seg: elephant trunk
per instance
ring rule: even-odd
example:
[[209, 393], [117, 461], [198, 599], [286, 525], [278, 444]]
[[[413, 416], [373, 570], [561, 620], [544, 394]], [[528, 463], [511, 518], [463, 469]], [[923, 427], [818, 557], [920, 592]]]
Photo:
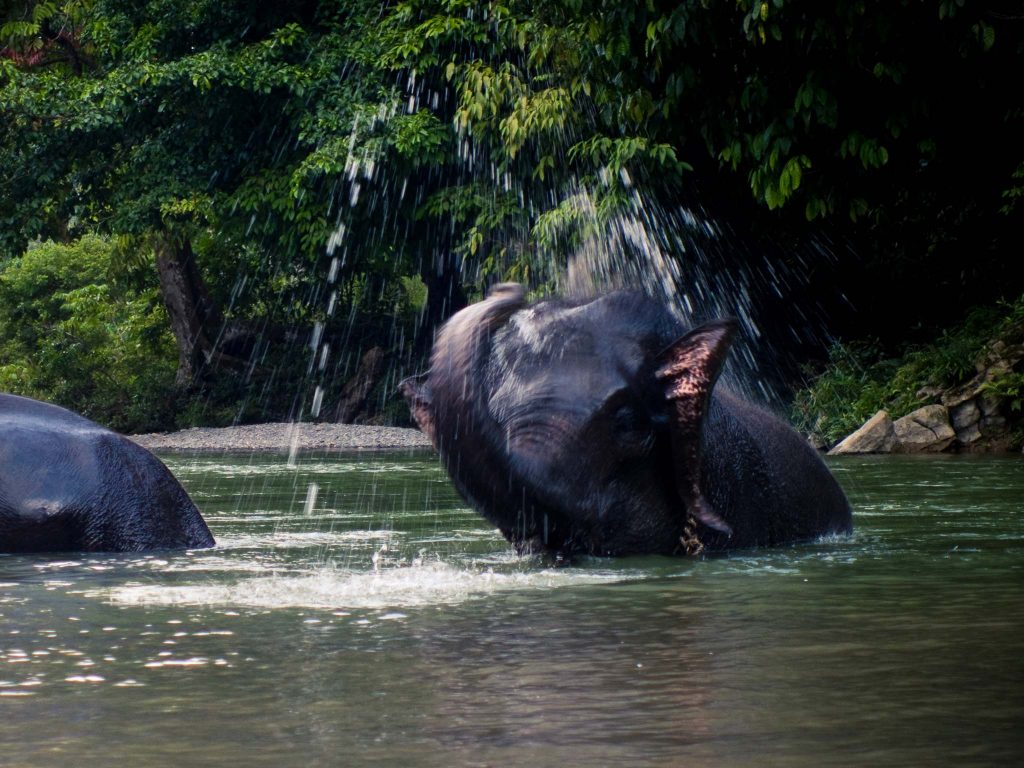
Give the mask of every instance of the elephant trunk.
[[[436, 341], [431, 359], [430, 379], [434, 392], [435, 409], [438, 415], [445, 410], [464, 415], [469, 409], [479, 409], [479, 405], [486, 402], [479, 390], [482, 366], [489, 352], [491, 336], [507, 321], [509, 317], [524, 306], [524, 290], [519, 284], [505, 283], [493, 287], [484, 301], [474, 304], [453, 316], [442, 329]], [[442, 390], [446, 397], [440, 397]]]
[[[486, 299], [459, 312], [442, 329], [435, 344], [426, 386], [419, 388], [418, 393], [431, 417], [429, 433], [449, 472], [469, 502], [478, 508], [493, 512], [491, 520], [513, 539], [521, 541], [526, 532], [522, 511], [523, 492], [509, 472], [503, 434], [488, 410], [488, 393], [484, 391], [484, 373], [493, 335], [513, 314], [524, 306], [524, 290], [519, 284], [501, 284], [491, 289]], [[516, 535], [517, 526], [524, 529]]]

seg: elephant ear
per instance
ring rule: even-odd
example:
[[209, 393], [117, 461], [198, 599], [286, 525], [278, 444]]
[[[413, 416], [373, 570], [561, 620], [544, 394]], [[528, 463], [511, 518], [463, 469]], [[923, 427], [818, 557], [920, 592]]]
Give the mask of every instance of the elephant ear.
[[402, 381], [399, 385], [399, 389], [405, 398], [410, 410], [411, 416], [421, 431], [429, 438], [436, 448], [437, 444], [433, 410], [432, 395], [428, 384], [429, 372], [428, 373], [410, 377]]
[[703, 429], [712, 390], [721, 372], [737, 329], [737, 322], [731, 318], [709, 322], [697, 328], [680, 338], [659, 355], [656, 377], [664, 388], [664, 396], [671, 405], [672, 412], [671, 440], [677, 490], [684, 503], [689, 516], [715, 530], [731, 535], [732, 529], [713, 509], [701, 492], [701, 446]]

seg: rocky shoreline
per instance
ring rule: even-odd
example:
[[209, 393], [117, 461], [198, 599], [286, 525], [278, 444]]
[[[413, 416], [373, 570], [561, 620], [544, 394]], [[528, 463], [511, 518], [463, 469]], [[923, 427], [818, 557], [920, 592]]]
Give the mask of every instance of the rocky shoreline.
[[992, 453], [1009, 451], [1014, 443], [1011, 420], [1007, 418], [1013, 410], [1006, 398], [1000, 398], [991, 392], [993, 383], [1024, 365], [1024, 343], [1010, 345], [998, 340], [987, 348], [976, 364], [976, 375], [964, 385], [944, 389], [925, 387], [916, 394], [922, 406], [895, 421], [886, 410], [880, 410], [859, 428], [828, 451], [829, 455], [876, 453], [930, 453], [953, 452]]
[[402, 428], [330, 423], [266, 423], [220, 428], [194, 428], [168, 433], [154, 433], [128, 436], [135, 442], [152, 451], [173, 453], [177, 452], [204, 453], [256, 452], [289, 454], [297, 452], [338, 453], [366, 451], [399, 451], [431, 448], [429, 440], [418, 430]]

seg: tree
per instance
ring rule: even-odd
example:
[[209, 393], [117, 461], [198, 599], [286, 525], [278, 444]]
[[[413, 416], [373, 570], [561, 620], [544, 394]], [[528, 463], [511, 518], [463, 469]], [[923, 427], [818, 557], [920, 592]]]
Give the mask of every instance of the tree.
[[174, 386], [174, 341], [168, 329], [154, 280], [141, 282], [113, 278], [111, 267], [114, 249], [109, 241], [89, 235], [70, 245], [43, 243], [32, 246], [23, 254], [0, 266], [0, 390], [58, 402], [121, 430], [153, 430], [173, 422]]
[[[1021, 197], [1023, 104], [1019, 89], [1004, 87], [1005, 72], [1015, 71], [1024, 52], [1024, 25], [1014, 5], [971, 6], [959, 0], [812, 4], [803, 0], [741, 1], [737, 3], [565, 0], [540, 4], [513, 1], [483, 6], [461, 0], [405, 0], [390, 16], [390, 54], [397, 66], [416, 69], [423, 81], [448, 81], [461, 134], [499, 177], [512, 178], [526, 204], [501, 208], [502, 195], [493, 195], [467, 231], [467, 248], [486, 240], [481, 231], [498, 219], [516, 218], [537, 243], [578, 225], [577, 192], [584, 187], [600, 220], [633, 205], [627, 187], [640, 184], [648, 194], [670, 182], [694, 185], [696, 198], [715, 214], [777, 233], [779, 239], [828, 233], [830, 241], [850, 245], [863, 255], [840, 263], [841, 288], [858, 301], [881, 297], [885, 310], [858, 317], [861, 332], [903, 333], [912, 323], [936, 321], [947, 303], [961, 301], [965, 281], [974, 300], [1024, 288], [1013, 265], [1021, 240], [1010, 213]], [[925, 272], [938, 293], [914, 291], [913, 284]]]
[[[366, 35], [380, 9], [376, 3], [296, 3], [266, 8], [247, 2], [89, 2], [35, 4], [34, 20], [5, 25], [8, 57], [0, 79], [1, 161], [12, 171], [0, 184], [0, 246], [17, 254], [32, 237], [98, 231], [116, 235], [126, 253], [152, 254], [180, 352], [179, 383], [195, 387], [212, 366], [241, 362], [216, 341], [241, 337], [240, 327], [264, 314], [269, 282], [281, 292], [309, 293], [328, 271], [328, 245], [332, 238], [342, 264], [333, 277], [337, 281], [407, 272], [406, 253], [395, 253], [395, 210], [381, 221], [379, 197], [359, 194], [384, 159], [412, 167], [423, 161], [416, 115], [396, 115], [398, 94], [373, 68], [374, 40]], [[46, 49], [48, 30], [60, 25], [90, 66], [55, 65], [28, 52]], [[303, 306], [282, 296], [286, 319], [312, 323], [325, 306]], [[239, 271], [258, 276], [246, 297], [230, 295]], [[341, 231], [358, 241], [358, 248], [341, 241]], [[225, 329], [220, 307], [232, 304]]]

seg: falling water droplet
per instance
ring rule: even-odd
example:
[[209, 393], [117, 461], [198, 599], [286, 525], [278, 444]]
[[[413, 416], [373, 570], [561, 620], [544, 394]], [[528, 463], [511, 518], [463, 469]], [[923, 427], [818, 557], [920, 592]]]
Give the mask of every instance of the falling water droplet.
[[304, 515], [308, 516], [312, 514], [317, 498], [319, 490], [319, 485], [312, 481], [308, 486], [304, 506]]
[[293, 422], [291, 426], [289, 438], [289, 451], [287, 461], [287, 466], [294, 469], [298, 466], [296, 461], [299, 449], [299, 433], [302, 426], [297, 422]]

